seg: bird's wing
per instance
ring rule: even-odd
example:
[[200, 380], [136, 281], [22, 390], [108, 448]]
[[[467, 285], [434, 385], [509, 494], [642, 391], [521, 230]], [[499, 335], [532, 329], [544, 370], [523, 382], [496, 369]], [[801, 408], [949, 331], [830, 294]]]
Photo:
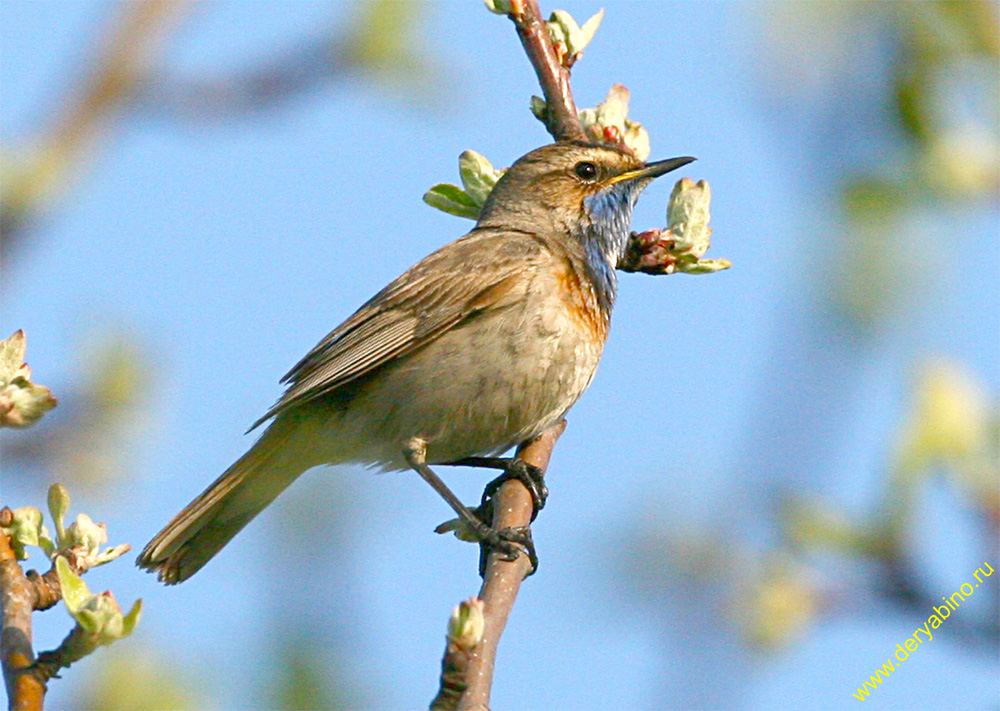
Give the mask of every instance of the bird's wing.
[[251, 429], [283, 411], [322, 396], [392, 360], [420, 348], [454, 326], [483, 312], [516, 301], [520, 281], [531, 267], [544, 257], [545, 248], [537, 238], [526, 233], [479, 229], [433, 253], [388, 285], [327, 336], [281, 379], [290, 385], [283, 396]]

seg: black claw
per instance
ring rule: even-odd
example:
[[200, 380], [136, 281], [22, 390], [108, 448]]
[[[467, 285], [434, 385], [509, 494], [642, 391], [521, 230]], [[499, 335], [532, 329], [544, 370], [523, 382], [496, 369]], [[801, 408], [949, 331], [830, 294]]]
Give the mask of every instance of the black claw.
[[509, 480], [517, 480], [524, 484], [531, 496], [533, 508], [531, 519], [533, 522], [538, 513], [545, 505], [549, 492], [544, 480], [544, 474], [541, 469], [530, 464], [519, 458], [505, 459], [504, 473], [487, 484], [484, 490], [482, 501], [482, 505], [492, 498], [503, 484]]
[[499, 529], [487, 528], [480, 542], [480, 559], [479, 572], [481, 577], [485, 575], [486, 562], [490, 553], [495, 552], [505, 561], [512, 562], [522, 553], [528, 556], [531, 568], [526, 577], [534, 574], [538, 566], [538, 560], [534, 544], [529, 526]]

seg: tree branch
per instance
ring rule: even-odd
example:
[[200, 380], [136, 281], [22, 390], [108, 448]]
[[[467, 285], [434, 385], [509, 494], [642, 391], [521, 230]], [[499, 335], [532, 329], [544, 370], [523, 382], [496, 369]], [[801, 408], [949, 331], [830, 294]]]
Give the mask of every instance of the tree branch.
[[[25, 574], [13, 548], [10, 536], [0, 533], [0, 661], [9, 702], [9, 708], [13, 711], [42, 710], [48, 681], [57, 671], [82, 657], [64, 653], [66, 642], [55, 652], [47, 652], [36, 657], [33, 648], [31, 613], [50, 609], [62, 599], [62, 591], [55, 565], [43, 575], [32, 569]], [[14, 513], [6, 506], [0, 509], [0, 527], [10, 526]], [[81, 568], [74, 562], [71, 549], [66, 559], [73, 571], [80, 574]], [[45, 660], [47, 664], [39, 667], [39, 662]]]
[[[459, 709], [484, 709], [488, 707], [498, 644], [517, 597], [521, 583], [531, 570], [527, 555], [520, 555], [513, 561], [506, 561], [496, 553], [491, 553], [487, 559], [482, 586], [478, 596], [484, 603], [485, 626], [483, 640], [470, 654], [465, 672], [467, 687], [458, 704]], [[524, 484], [516, 480], [509, 480], [502, 485], [494, 497], [492, 526], [497, 528], [529, 526], [533, 512], [532, 498]], [[515, 455], [544, 472], [547, 468], [554, 446], [567, 425], [565, 419], [534, 439], [521, 445]]]
[[[32, 622], [31, 617], [35, 604], [35, 589], [25, 576], [13, 550], [9, 536], [0, 534], [0, 661], [11, 711], [42, 710], [46, 685], [31, 672], [35, 657], [32, 645]], [[4, 509], [0, 515], [9, 515], [9, 509]]]
[[508, 15], [515, 25], [520, 40], [529, 60], [534, 68], [547, 105], [545, 121], [546, 128], [556, 141], [575, 140], [587, 140], [570, 88], [570, 69], [561, 62], [548, 34], [537, 0], [523, 0], [517, 9]]

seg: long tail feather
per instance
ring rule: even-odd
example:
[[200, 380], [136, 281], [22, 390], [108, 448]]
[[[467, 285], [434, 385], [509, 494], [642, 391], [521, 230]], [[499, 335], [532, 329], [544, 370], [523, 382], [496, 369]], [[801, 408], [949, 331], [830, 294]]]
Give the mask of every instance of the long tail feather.
[[324, 462], [309, 456], [310, 448], [297, 446], [294, 441], [301, 433], [293, 424], [278, 418], [246, 454], [231, 466], [200, 495], [187, 506], [147, 544], [137, 561], [139, 567], [158, 574], [159, 580], [167, 584], [181, 583], [198, 571], [213, 557], [245, 526], [299, 476], [311, 467]]

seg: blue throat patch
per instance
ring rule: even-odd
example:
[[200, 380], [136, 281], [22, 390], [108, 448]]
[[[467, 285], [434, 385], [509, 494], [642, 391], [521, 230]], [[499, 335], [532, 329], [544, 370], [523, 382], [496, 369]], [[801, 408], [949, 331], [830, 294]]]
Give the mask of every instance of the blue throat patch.
[[599, 302], [605, 313], [610, 315], [616, 297], [618, 281], [616, 270], [617, 263], [624, 254], [628, 239], [634, 205], [639, 193], [639, 186], [631, 182], [620, 183], [584, 199], [584, 206], [590, 217], [590, 227], [582, 235], [586, 252], [588, 273], [596, 287]]

